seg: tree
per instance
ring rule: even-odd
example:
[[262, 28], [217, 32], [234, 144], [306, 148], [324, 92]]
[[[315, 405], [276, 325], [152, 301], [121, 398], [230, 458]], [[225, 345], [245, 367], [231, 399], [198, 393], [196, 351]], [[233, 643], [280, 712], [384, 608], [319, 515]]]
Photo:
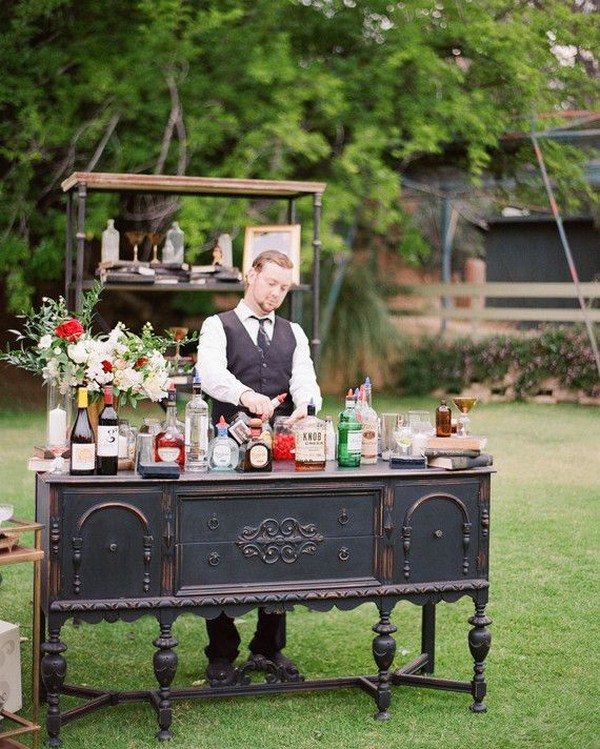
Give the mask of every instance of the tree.
[[[0, 267], [12, 311], [26, 306], [36, 282], [61, 275], [64, 223], [60, 181], [74, 170], [174, 173], [269, 178], [313, 178], [328, 181], [324, 234], [326, 249], [341, 250], [349, 230], [359, 224], [364, 234], [386, 236], [390, 226], [401, 222], [399, 175], [419, 157], [440, 153], [451, 144], [460, 146], [459, 160], [474, 179], [489, 167], [502, 134], [509, 130], [528, 130], [532, 113], [598, 107], [598, 64], [589, 50], [600, 49], [600, 25], [589, 22], [596, 5], [583, 1], [418, 0], [166, 0], [5, 0], [0, 11], [0, 240]], [[185, 206], [181, 207], [196, 245], [202, 247], [215, 229], [215, 222], [240, 228], [248, 206], [225, 207], [218, 204], [203, 212]], [[173, 213], [174, 205], [125, 205], [108, 198], [90, 215], [90, 227], [98, 237], [110, 208], [134, 221], [146, 210], [164, 225]], [[550, 155], [553, 174], [567, 174], [571, 193], [573, 184], [572, 153], [556, 142]], [[255, 218], [267, 215], [262, 204], [249, 207]], [[556, 54], [559, 50], [571, 52], [566, 65]]]

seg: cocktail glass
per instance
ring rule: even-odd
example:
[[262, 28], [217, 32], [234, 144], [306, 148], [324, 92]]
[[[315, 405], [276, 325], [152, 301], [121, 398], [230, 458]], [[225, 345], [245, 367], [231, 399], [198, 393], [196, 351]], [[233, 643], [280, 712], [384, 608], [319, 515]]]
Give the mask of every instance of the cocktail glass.
[[397, 450], [401, 456], [408, 456], [413, 442], [413, 429], [407, 424], [401, 424], [394, 431], [394, 438], [397, 448]]
[[453, 402], [460, 411], [460, 415], [457, 421], [457, 437], [468, 437], [468, 427], [470, 420], [468, 414], [477, 402], [479, 398], [470, 396], [458, 396], [453, 398]]
[[152, 254], [151, 265], [155, 265], [159, 263], [158, 254], [158, 246], [162, 240], [164, 236], [162, 233], [156, 232], [150, 232], [148, 236], [152, 245]]
[[126, 232], [126, 236], [129, 242], [133, 247], [133, 262], [136, 263], [138, 262], [138, 248], [139, 244], [143, 241], [146, 235], [146, 232], [140, 231], [130, 231]]

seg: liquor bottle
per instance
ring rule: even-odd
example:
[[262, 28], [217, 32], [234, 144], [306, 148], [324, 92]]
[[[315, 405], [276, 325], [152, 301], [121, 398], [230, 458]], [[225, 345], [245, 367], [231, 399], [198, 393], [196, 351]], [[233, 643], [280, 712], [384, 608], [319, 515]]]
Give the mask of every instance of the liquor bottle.
[[452, 433], [452, 425], [451, 410], [447, 405], [446, 400], [441, 400], [440, 404], [436, 410], [435, 415], [436, 427], [436, 436], [441, 437], [450, 437]]
[[324, 470], [326, 461], [326, 423], [317, 417], [314, 402], [312, 398], [307, 407], [307, 416], [296, 423], [295, 431], [295, 469], [299, 471]]
[[209, 418], [208, 404], [202, 396], [200, 377], [196, 371], [192, 387], [193, 393], [185, 408], [185, 467], [187, 471], [198, 472], [208, 471], [207, 461]]
[[176, 220], [167, 233], [162, 255], [162, 260], [164, 264], [174, 264], [181, 265], [184, 260], [184, 233]]
[[[249, 422], [253, 417], [244, 411], [239, 411], [233, 416], [228, 429], [231, 437], [240, 445], [247, 441], [250, 435], [250, 431]], [[286, 399], [287, 394], [281, 393], [270, 400], [275, 409]], [[269, 426], [265, 425], [265, 429], [271, 431], [270, 437], [272, 442], [272, 431]]]
[[262, 422], [260, 418], [252, 418], [249, 423], [250, 431], [250, 436], [243, 446], [242, 455], [240, 462], [239, 469], [245, 472], [268, 472], [272, 470], [272, 451], [270, 445], [266, 442], [262, 436]]
[[106, 229], [102, 232], [101, 249], [101, 261], [107, 263], [115, 262], [119, 260], [119, 248], [120, 236], [119, 232], [114, 225], [114, 219], [108, 219]]
[[216, 436], [209, 442], [207, 462], [209, 471], [223, 472], [236, 470], [239, 462], [239, 447], [236, 441], [228, 436], [228, 425], [222, 415], [216, 426]]
[[78, 412], [70, 436], [70, 474], [75, 475], [93, 475], [95, 471], [96, 446], [93, 432], [88, 414], [88, 392], [86, 387], [78, 387]]
[[336, 432], [331, 415], [327, 415], [325, 418], [326, 426], [326, 461], [332, 461], [336, 460], [337, 450], [337, 437]]
[[339, 414], [338, 429], [338, 446], [337, 450], [338, 464], [341, 467], [360, 467], [362, 442], [362, 430], [363, 426], [356, 418], [354, 394], [351, 388], [347, 393], [344, 410]]
[[118, 470], [119, 448], [119, 418], [113, 404], [113, 386], [104, 386], [104, 408], [100, 413], [98, 419], [96, 463], [96, 474], [101, 475], [116, 475]]
[[168, 392], [165, 423], [162, 431], [157, 434], [155, 440], [155, 458], [156, 462], [176, 462], [183, 469], [185, 462], [185, 442], [184, 437], [177, 424], [176, 395], [176, 389], [174, 383], [171, 383]]
[[367, 397], [366, 388], [361, 387], [360, 398], [360, 411], [356, 416], [363, 426], [361, 448], [361, 464], [372, 464], [377, 463], [378, 455], [378, 437], [379, 427], [378, 416], [375, 410], [368, 404]]

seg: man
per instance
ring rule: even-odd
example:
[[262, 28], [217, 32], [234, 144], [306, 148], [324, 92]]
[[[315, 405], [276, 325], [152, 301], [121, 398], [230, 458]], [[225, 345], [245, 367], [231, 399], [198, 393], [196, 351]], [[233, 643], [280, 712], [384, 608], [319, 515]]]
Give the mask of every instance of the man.
[[[256, 257], [247, 275], [245, 294], [235, 309], [207, 318], [202, 327], [199, 341], [197, 366], [204, 392], [213, 398], [212, 419], [216, 425], [222, 414], [228, 423], [235, 412], [242, 409], [265, 420], [270, 419], [276, 410], [271, 400], [280, 393], [287, 393], [287, 398], [277, 409], [277, 415], [287, 415], [292, 423], [306, 416], [308, 403], [312, 397], [318, 411], [322, 403], [307, 338], [300, 326], [275, 315], [291, 286], [293, 263], [284, 253], [269, 249]], [[234, 677], [233, 663], [237, 657], [240, 638], [231, 618], [222, 613], [217, 619], [207, 620], [209, 643], [205, 650], [208, 660], [207, 677], [212, 686], [231, 684]], [[266, 667], [266, 661], [272, 662], [290, 678], [299, 675], [295, 664], [282, 653], [285, 643], [285, 614], [268, 614], [259, 608], [257, 628], [250, 645], [251, 659], [258, 668]]]

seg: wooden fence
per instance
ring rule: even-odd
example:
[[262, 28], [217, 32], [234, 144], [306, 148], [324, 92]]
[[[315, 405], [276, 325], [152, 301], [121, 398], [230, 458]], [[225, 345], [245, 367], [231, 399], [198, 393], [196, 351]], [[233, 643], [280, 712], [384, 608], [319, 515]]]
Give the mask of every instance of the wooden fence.
[[[573, 283], [490, 282], [486, 283], [433, 283], [410, 285], [403, 285], [398, 288], [399, 304], [392, 309], [392, 314], [405, 316], [434, 315], [442, 320], [469, 320], [475, 323], [482, 321], [541, 322], [571, 323], [600, 322], [600, 282], [579, 283], [579, 288], [585, 302], [585, 312], [580, 308], [576, 288]], [[540, 306], [489, 306], [488, 301], [502, 299], [540, 300]], [[548, 306], [548, 302], [557, 299], [572, 299], [579, 306], [573, 307]]]

